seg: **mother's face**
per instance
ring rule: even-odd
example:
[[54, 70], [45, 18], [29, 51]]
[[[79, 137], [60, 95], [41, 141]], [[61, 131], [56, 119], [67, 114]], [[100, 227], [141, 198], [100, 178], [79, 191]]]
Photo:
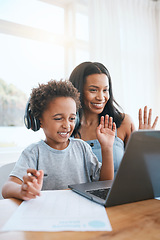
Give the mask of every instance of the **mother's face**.
[[93, 74], [86, 77], [86, 81], [84, 85], [83, 94], [83, 102], [85, 110], [89, 111], [92, 113], [100, 114], [103, 111], [106, 104], [109, 99], [109, 81], [107, 75], [103, 74]]

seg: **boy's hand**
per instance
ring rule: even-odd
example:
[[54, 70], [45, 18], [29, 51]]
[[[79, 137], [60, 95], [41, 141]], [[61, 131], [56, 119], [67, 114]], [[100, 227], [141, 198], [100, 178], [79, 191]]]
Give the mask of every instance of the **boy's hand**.
[[147, 106], [144, 107], [144, 111], [143, 122], [142, 119], [142, 109], [139, 109], [139, 129], [153, 129], [151, 130], [155, 129], [156, 126], [158, 121], [158, 116], [156, 117], [152, 126], [151, 126], [152, 110], [153, 109], [149, 109], [149, 113], [147, 118]]
[[40, 170], [38, 171], [34, 169], [27, 169], [27, 176], [26, 174], [23, 178], [23, 182], [21, 188], [21, 192], [22, 198], [23, 200], [27, 200], [32, 199], [37, 197], [35, 196], [40, 196], [40, 192], [42, 187], [43, 181], [43, 174], [44, 176], [43, 170]]
[[102, 116], [101, 119], [99, 126], [97, 128], [97, 138], [101, 145], [105, 145], [105, 147], [113, 147], [113, 143], [115, 138], [116, 124], [112, 121], [112, 117], [110, 117], [107, 115], [104, 116], [106, 117]]

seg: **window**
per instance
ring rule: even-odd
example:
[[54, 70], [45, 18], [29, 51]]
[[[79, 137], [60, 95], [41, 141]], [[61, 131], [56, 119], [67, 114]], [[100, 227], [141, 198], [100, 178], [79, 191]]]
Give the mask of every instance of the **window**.
[[[51, 79], [55, 79], [68, 78], [73, 68], [82, 61], [87, 61], [89, 57], [88, 15], [87, 0], [83, 1], [73, 0], [13, 0], [6, 0], [0, 2], [0, 65], [1, 67], [0, 78], [0, 159], [3, 159], [0, 165], [6, 162], [5, 152], [20, 152], [20, 150], [31, 143], [40, 139], [44, 138], [43, 131], [34, 132], [25, 128], [23, 121], [24, 112], [27, 100], [31, 92], [31, 89], [41, 83], [47, 82]], [[17, 154], [15, 158], [8, 161], [17, 160]]]

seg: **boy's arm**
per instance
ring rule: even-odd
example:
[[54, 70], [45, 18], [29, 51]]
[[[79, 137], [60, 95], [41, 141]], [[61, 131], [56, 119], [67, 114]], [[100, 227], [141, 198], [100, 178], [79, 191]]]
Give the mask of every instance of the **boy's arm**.
[[27, 175], [26, 175], [23, 177], [23, 181], [16, 177], [9, 177], [8, 181], [5, 183], [2, 189], [2, 196], [5, 198], [17, 198], [23, 200], [28, 200], [40, 195], [40, 191], [42, 187], [43, 179], [43, 171], [41, 170], [38, 171], [34, 169], [28, 169], [27, 171]]
[[101, 117], [100, 125], [98, 126], [97, 131], [97, 137], [101, 145], [102, 159], [102, 165], [100, 175], [100, 180], [112, 180], [114, 177], [114, 172], [113, 153], [113, 145], [115, 137], [116, 126], [115, 123], [112, 123], [112, 118], [107, 115], [106, 115], [104, 120], [104, 117]]
[[16, 177], [9, 177], [8, 181], [5, 183], [2, 189], [2, 196], [5, 198], [13, 198], [11, 197], [15, 198], [22, 199], [21, 197], [21, 193], [20, 195], [21, 191], [22, 181]]

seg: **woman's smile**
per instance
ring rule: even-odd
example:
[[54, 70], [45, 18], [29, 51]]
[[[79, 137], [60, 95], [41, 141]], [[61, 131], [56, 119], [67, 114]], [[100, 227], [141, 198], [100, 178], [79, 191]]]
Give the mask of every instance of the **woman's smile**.
[[105, 102], [99, 103], [92, 103], [91, 101], [91, 104], [95, 107], [99, 109], [100, 108], [104, 108], [105, 104]]

